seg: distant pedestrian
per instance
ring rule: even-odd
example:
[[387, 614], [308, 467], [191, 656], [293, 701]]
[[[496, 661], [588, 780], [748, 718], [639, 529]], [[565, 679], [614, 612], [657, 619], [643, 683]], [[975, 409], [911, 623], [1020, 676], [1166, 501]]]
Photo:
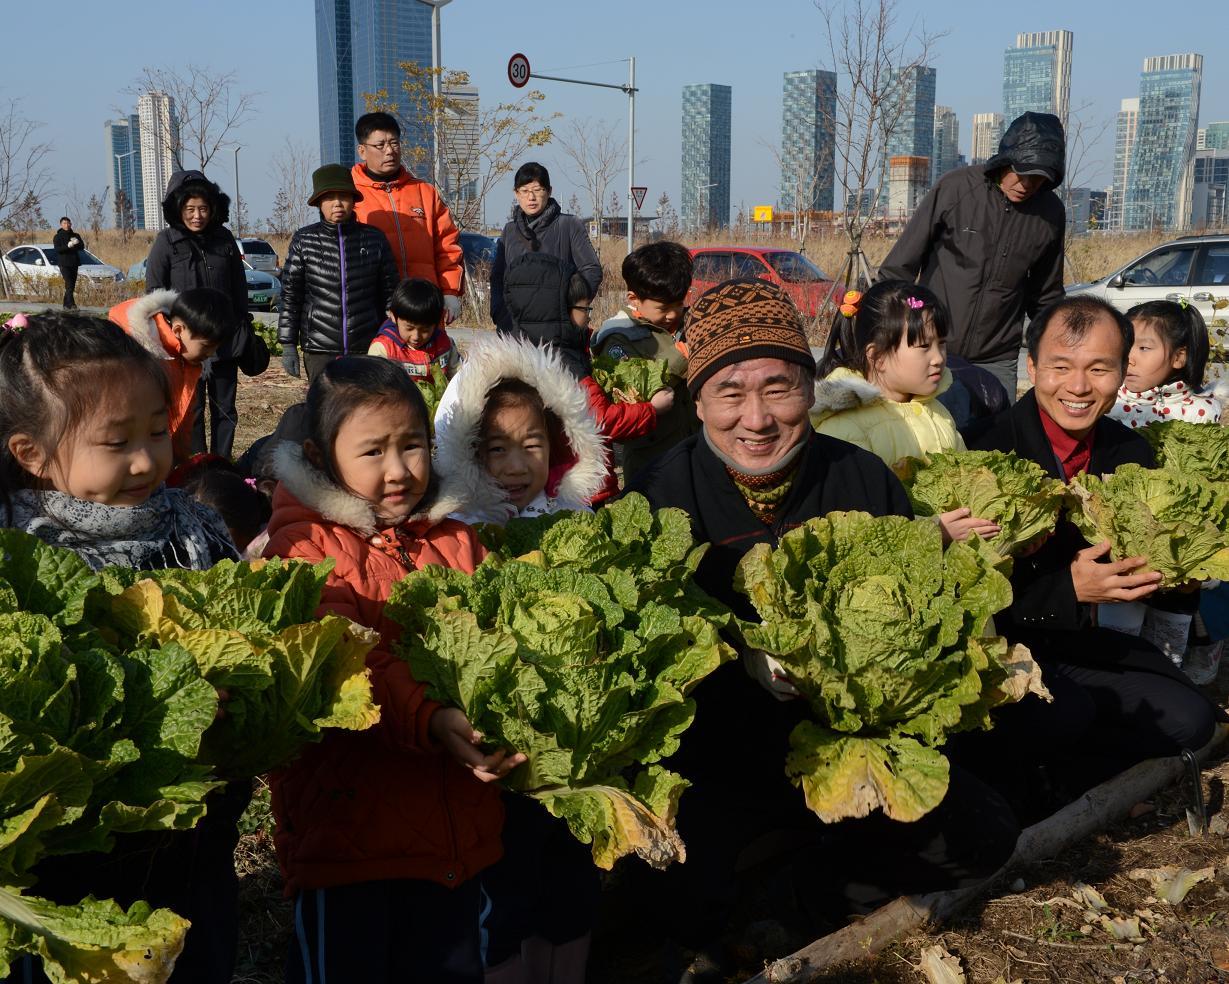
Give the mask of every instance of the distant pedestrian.
[[401, 163], [401, 134], [398, 122], [388, 113], [377, 112], [361, 115], [355, 126], [360, 162], [352, 167], [353, 180], [359, 195], [355, 211], [358, 221], [375, 227], [385, 235], [392, 252], [398, 280], [415, 277], [432, 280], [443, 292], [445, 307], [444, 323], [449, 324], [460, 315], [463, 272], [463, 257], [458, 231], [451, 215], [435, 187], [411, 174]]
[[60, 229], [55, 233], [53, 244], [57, 257], [59, 268], [64, 280], [65, 287], [63, 305], [64, 309], [76, 309], [74, 294], [80, 262], [80, 254], [85, 248], [84, 242], [73, 228], [69, 217], [65, 216], [60, 218]]
[[923, 200], [878, 271], [878, 280], [916, 280], [936, 294], [952, 316], [947, 350], [991, 372], [1003, 383], [1013, 403], [1017, 392], [1018, 363], [1025, 319], [1064, 297], [1063, 280], [1065, 209], [1055, 190], [1064, 177], [1065, 135], [1059, 119], [1051, 114], [1027, 112], [1013, 122], [1003, 137], [997, 154], [985, 163], [947, 172]]

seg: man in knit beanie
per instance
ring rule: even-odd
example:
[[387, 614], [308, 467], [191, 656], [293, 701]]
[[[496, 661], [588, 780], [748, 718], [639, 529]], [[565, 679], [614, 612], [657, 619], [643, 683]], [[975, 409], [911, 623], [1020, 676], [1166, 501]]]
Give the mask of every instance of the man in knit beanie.
[[[734, 588], [736, 567], [744, 554], [759, 542], [775, 546], [784, 533], [829, 512], [858, 510], [876, 515], [912, 515], [903, 487], [877, 456], [811, 430], [808, 413], [813, 401], [815, 363], [797, 310], [781, 288], [758, 279], [739, 279], [713, 287], [692, 305], [687, 319], [688, 378], [703, 428], [651, 463], [629, 483], [627, 491], [644, 494], [653, 508], [679, 507], [689, 514], [695, 539], [711, 544], [695, 576], [698, 584], [742, 618], [759, 621], [747, 598]], [[774, 830], [813, 831], [817, 842], [846, 826], [821, 824], [783, 773], [789, 732], [807, 713], [803, 702], [790, 699], [793, 689], [780, 666], [758, 652], [713, 671], [695, 690], [696, 716], [669, 765], [692, 783], [679, 803], [678, 828], [688, 848], [688, 861], [660, 875], [645, 900], [678, 943], [701, 954], [680, 981], [722, 980], [730, 968], [718, 940], [737, 897], [735, 871], [742, 851]], [[838, 896], [844, 886], [857, 884], [857, 906], [870, 908], [897, 895], [951, 888], [987, 877], [1011, 855], [1018, 831], [1008, 805], [977, 780], [953, 766], [949, 793], [941, 806], [920, 821], [847, 827], [851, 839], [833, 853], [823, 852], [821, 875], [807, 867], [796, 890], [803, 894], [819, 886]], [[805, 869], [786, 859], [782, 869], [787, 872]], [[790, 919], [784, 913], [765, 913], [766, 918]]]

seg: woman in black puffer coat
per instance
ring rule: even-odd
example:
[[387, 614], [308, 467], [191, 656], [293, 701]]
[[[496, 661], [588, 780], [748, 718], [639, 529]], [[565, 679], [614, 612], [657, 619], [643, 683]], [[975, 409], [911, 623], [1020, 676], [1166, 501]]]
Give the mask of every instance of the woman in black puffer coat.
[[365, 354], [386, 316], [388, 300], [397, 284], [396, 268], [388, 242], [382, 231], [354, 220], [354, 202], [361, 199], [348, 169], [340, 165], [326, 165], [313, 173], [313, 194], [308, 203], [321, 209], [321, 221], [301, 228], [293, 236], [283, 270], [283, 286], [277, 338], [283, 348], [283, 365], [288, 373], [298, 377], [300, 369], [297, 348], [302, 346], [309, 382], [329, 360], [347, 354]]
[[[239, 361], [255, 340], [247, 313], [247, 287], [241, 255], [233, 235], [224, 225], [229, 219], [229, 198], [199, 170], [174, 172], [168, 184], [163, 204], [163, 216], [169, 227], [161, 230], [152, 247], [146, 263], [146, 292], [164, 288], [179, 291], [206, 286], [220, 290], [230, 298], [236, 317], [235, 330], [230, 339], [223, 342], [197, 389], [197, 409], [192, 448], [194, 453], [209, 451], [227, 458], [231, 455], [237, 418], [235, 402]], [[212, 449], [206, 447], [205, 420], [207, 396], [212, 434]]]

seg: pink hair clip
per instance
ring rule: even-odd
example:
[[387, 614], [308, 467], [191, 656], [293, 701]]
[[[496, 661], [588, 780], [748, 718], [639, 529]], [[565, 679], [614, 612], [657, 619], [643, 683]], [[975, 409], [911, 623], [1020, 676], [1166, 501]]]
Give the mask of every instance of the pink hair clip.
[[10, 319], [3, 324], [3, 330], [8, 333], [16, 333], [28, 327], [28, 321], [27, 317], [24, 313], [18, 312], [13, 315]]
[[244, 483], [253, 489], [257, 489], [258, 488], [256, 479], [252, 477], [248, 477], [244, 479]]
[[914, 310], [919, 310], [923, 308], [926, 303], [922, 300], [909, 295], [906, 300], [909, 307]]

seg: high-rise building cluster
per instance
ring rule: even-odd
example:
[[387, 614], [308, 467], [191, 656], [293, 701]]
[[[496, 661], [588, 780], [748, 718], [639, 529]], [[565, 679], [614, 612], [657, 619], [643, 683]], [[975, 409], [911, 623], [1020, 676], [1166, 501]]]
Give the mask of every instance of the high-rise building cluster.
[[111, 202], [117, 226], [158, 231], [165, 227], [161, 203], [170, 176], [177, 167], [180, 146], [179, 123], [174, 98], [163, 92], [151, 91], [139, 95], [136, 112], [104, 123], [104, 134], [107, 156], [106, 165], [112, 197]]

